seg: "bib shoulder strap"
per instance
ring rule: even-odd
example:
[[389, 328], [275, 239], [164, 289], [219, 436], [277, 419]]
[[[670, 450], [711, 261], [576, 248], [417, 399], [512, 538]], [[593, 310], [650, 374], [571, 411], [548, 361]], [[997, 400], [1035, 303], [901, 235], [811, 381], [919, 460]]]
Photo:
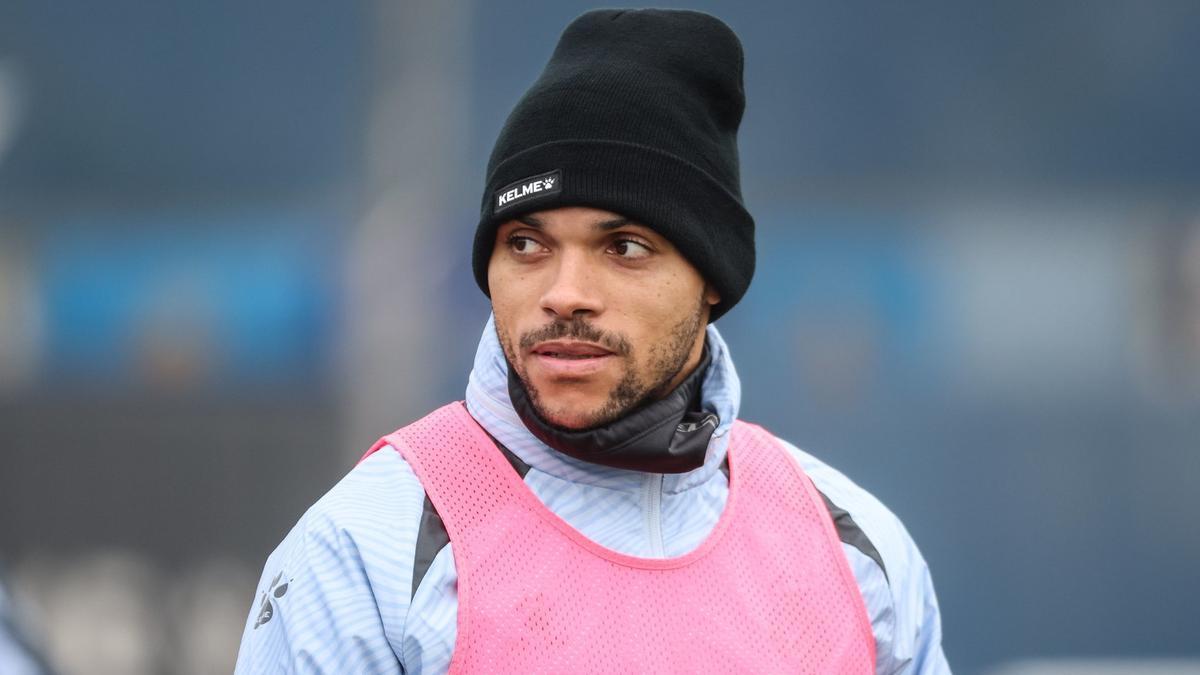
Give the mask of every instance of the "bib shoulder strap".
[[[858, 547], [855, 541], [848, 540], [847, 535], [852, 533], [845, 528], [836, 508], [817, 488], [814, 482], [802, 467], [798, 458], [790, 452], [778, 438], [760, 426], [736, 420], [733, 426], [729, 452], [733, 454], [731, 482], [736, 479], [737, 466], [744, 467], [746, 474], [756, 474], [755, 478], [760, 486], [792, 495], [792, 504], [812, 515], [820, 524], [820, 529], [847, 592], [855, 598], [856, 622], [870, 648], [870, 662], [875, 663], [875, 646], [871, 623], [857, 580], [842, 550], [842, 542]], [[874, 557], [882, 568], [882, 561], [876, 552]], [[858, 527], [849, 519], [849, 525]]]
[[[769, 466], [777, 470], [781, 460], [786, 463], [789, 454], [779, 441], [770, 432], [758, 425], [738, 419], [732, 424], [729, 452], [736, 454], [735, 461], [745, 469], [760, 470], [760, 467]], [[807, 477], [796, 462], [795, 468], [803, 478]]]
[[433, 506], [441, 517], [451, 540], [457, 539], [469, 528], [488, 519], [514, 497], [513, 482], [520, 483], [521, 478], [491, 439], [470, 415], [463, 402], [458, 401], [439, 408], [424, 417], [381, 438], [364, 454], [363, 459], [389, 444], [407, 461], [419, 480]]
[[839, 541], [834, 528], [834, 520], [825, 500], [803, 468], [797, 458], [792, 455], [775, 436], [759, 425], [736, 420], [733, 425], [729, 451], [735, 456], [732, 463], [734, 473], [739, 466], [745, 475], [754, 474], [761, 485], [787, 490], [787, 485], [799, 486], [799, 493], [815, 507], [814, 512], [822, 514], [823, 528], [832, 541]]

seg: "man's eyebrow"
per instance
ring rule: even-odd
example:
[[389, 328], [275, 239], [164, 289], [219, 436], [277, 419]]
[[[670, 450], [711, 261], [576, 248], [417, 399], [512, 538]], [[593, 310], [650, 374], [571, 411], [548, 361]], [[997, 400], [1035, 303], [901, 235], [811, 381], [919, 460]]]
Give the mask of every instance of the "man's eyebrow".
[[623, 217], [616, 218], [598, 222], [594, 224], [594, 228], [606, 231], [617, 229], [624, 226], [634, 224], [630, 219]]
[[518, 217], [514, 219], [529, 227], [537, 229], [544, 229], [544, 223], [534, 215], [526, 214]]

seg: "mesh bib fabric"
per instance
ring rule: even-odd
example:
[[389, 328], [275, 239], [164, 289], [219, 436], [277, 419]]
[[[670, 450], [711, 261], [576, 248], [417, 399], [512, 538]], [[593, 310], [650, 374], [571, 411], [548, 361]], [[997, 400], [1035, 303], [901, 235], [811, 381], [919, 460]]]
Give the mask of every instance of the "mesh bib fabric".
[[612, 551], [586, 538], [542, 504], [460, 403], [450, 404], [380, 440], [367, 454], [389, 443], [407, 459], [442, 518], [451, 541], [458, 578], [458, 631], [450, 672], [577, 673], [608, 672], [768, 673], [861, 674], [874, 671], [875, 646], [865, 607], [826, 508], [803, 471], [771, 435], [757, 426], [736, 421], [728, 453], [731, 488], [724, 512], [705, 542], [684, 556], [662, 559], [639, 558]]

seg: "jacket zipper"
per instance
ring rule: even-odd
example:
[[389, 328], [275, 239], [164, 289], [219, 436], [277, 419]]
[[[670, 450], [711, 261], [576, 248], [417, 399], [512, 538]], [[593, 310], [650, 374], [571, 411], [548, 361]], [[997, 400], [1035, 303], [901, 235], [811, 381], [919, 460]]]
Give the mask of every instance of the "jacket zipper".
[[666, 557], [662, 531], [661, 516], [661, 504], [664, 478], [663, 474], [648, 474], [645, 478], [643, 490], [643, 511], [645, 528], [649, 543], [650, 557], [661, 558]]

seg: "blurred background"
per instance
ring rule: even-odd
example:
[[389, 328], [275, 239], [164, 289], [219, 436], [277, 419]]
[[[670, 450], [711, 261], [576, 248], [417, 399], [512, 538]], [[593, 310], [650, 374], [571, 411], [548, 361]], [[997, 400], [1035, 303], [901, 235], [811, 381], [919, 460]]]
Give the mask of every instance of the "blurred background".
[[[107, 2], [7, 0], [0, 4], [0, 552], [8, 594], [0, 593], [0, 612], [58, 673], [205, 673], [230, 671], [263, 561], [307, 507], [338, 480], [375, 438], [462, 394], [488, 305], [471, 278], [468, 257], [488, 151], [508, 111], [540, 71], [564, 25], [590, 5], [570, 0], [520, 2]], [[744, 383], [743, 414], [820, 456], [881, 498], [903, 519], [930, 563], [943, 614], [945, 651], [957, 674], [1052, 672], [1200, 672], [1200, 20], [1200, 3], [1184, 2], [945, 2], [691, 2], [731, 23], [745, 43], [748, 104], [740, 140], [745, 199], [758, 224], [759, 272], [744, 302], [718, 325], [731, 345]]]

